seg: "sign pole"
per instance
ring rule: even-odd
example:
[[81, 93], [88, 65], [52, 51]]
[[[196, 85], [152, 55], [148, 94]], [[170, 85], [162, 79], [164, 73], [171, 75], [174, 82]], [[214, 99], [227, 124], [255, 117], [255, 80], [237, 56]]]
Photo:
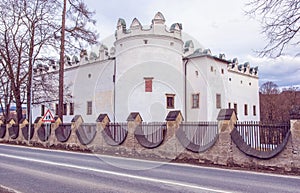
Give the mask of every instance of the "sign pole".
[[52, 122], [55, 122], [55, 120], [50, 110], [49, 108], [44, 115], [42, 119], [42, 120], [45, 124], [45, 141], [49, 139], [46, 139], [46, 135], [47, 137], [49, 133], [50, 133], [51, 125]]

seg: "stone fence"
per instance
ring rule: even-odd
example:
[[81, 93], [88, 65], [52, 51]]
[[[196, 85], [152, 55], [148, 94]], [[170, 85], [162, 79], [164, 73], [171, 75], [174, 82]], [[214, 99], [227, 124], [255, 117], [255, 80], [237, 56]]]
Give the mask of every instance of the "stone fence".
[[[237, 122], [236, 116], [233, 110], [229, 109], [222, 109], [219, 114], [216, 124], [197, 124], [198, 128], [206, 128], [201, 130], [184, 129], [185, 122], [180, 111], [170, 111], [163, 123], [144, 123], [139, 113], [131, 113], [125, 123], [112, 123], [106, 114], [100, 114], [95, 123], [85, 123], [80, 115], [76, 115], [69, 124], [62, 124], [59, 118], [56, 118], [54, 123], [48, 124], [44, 124], [41, 117], [37, 118], [31, 127], [26, 119], [22, 120], [18, 126], [12, 119], [5, 125], [0, 120], [0, 142], [5, 143], [10, 143], [73, 150], [88, 151], [103, 154], [110, 154], [138, 158], [151, 159], [156, 160], [194, 162], [202, 164], [210, 164], [231, 167], [240, 167], [244, 168], [274, 170], [284, 172], [289, 172], [300, 173], [300, 120], [291, 120], [288, 134], [281, 141], [272, 151], [260, 152], [243, 141], [235, 126]], [[195, 134], [190, 132], [195, 130]]]

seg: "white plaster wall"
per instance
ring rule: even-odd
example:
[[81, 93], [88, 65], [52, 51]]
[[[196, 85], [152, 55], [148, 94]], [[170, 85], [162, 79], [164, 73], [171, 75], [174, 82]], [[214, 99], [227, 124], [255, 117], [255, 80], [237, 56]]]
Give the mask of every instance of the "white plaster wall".
[[[73, 98], [75, 106], [75, 115], [78, 114], [82, 115], [84, 122], [95, 122], [97, 118], [100, 113], [107, 113], [111, 119], [112, 115], [113, 117], [112, 111], [113, 105], [112, 101], [113, 91], [113, 60], [106, 60], [104, 61], [96, 61], [86, 64], [81, 65], [78, 69], [74, 78], [73, 94], [74, 96]], [[87, 115], [87, 101], [92, 101], [93, 106], [92, 115]]]
[[[202, 59], [200, 58], [194, 58], [196, 59], [189, 60], [186, 67], [187, 72], [186, 77], [187, 75], [186, 90], [187, 88], [186, 102], [187, 106], [186, 107], [187, 112], [185, 117], [186, 121], [194, 121], [207, 120], [208, 112], [207, 102], [208, 100], [207, 91], [207, 87], [209, 84], [207, 80], [207, 66], [200, 63]], [[200, 99], [199, 104], [199, 108], [192, 108], [192, 94], [199, 94]], [[198, 75], [196, 74], [198, 71]]]
[[[227, 81], [226, 80], [228, 87], [227, 85], [229, 95], [227, 103], [227, 106], [230, 101], [231, 105], [232, 109], [235, 102], [237, 104], [237, 108], [238, 120], [243, 121], [258, 121], [260, 120], [260, 116], [259, 95], [259, 89], [258, 78], [252, 76], [246, 75], [240, 74], [242, 73], [233, 72], [229, 71]], [[244, 104], [248, 104], [248, 115], [244, 115]], [[256, 116], [253, 115], [253, 105], [257, 106], [256, 107]], [[229, 81], [229, 78], [231, 78], [231, 81]]]
[[[117, 64], [116, 77], [116, 121], [125, 121], [130, 112], [140, 112], [144, 121], [164, 121], [168, 111], [176, 109], [183, 110], [183, 76], [182, 53], [182, 48], [183, 42], [167, 36], [155, 35], [144, 36], [136, 36], [119, 40], [115, 43], [116, 49]], [[175, 94], [175, 109], [166, 109], [166, 94]], [[145, 92], [144, 77], [153, 77], [153, 92], [151, 93]], [[147, 39], [147, 44], [143, 41]]]
[[[188, 72], [191, 77], [188, 77], [189, 81], [192, 86], [196, 90], [200, 91], [200, 109], [192, 109], [190, 104], [187, 109], [188, 111], [188, 120], [195, 121], [203, 120], [210, 121], [215, 121], [220, 110], [220, 109], [216, 107], [216, 94], [221, 94], [221, 108], [226, 108], [225, 103], [228, 96], [226, 85], [224, 81], [224, 77], [227, 77], [227, 67], [226, 63], [220, 61], [213, 58], [209, 56], [202, 56], [195, 58], [191, 59]], [[189, 91], [187, 95], [187, 99], [191, 104], [191, 99], [192, 92]], [[194, 75], [196, 70], [198, 70], [199, 76], [198, 78], [192, 78]], [[224, 70], [224, 74], [220, 73], [222, 68]], [[213, 71], [211, 71], [211, 67], [213, 67]]]

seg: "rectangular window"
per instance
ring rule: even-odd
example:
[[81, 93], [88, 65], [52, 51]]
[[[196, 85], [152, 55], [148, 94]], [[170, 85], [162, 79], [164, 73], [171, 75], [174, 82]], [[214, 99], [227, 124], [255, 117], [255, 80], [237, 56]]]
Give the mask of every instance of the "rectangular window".
[[238, 114], [238, 110], [237, 105], [238, 104], [234, 103], [234, 108], [236, 115]]
[[246, 104], [244, 104], [244, 115], [247, 116], [248, 114], [248, 105]]
[[192, 108], [199, 108], [200, 94], [192, 94]]
[[154, 78], [144, 78], [145, 82], [145, 92], [152, 92], [152, 79]]
[[215, 71], [214, 70], [213, 66], [211, 66], [210, 69], [211, 72]]
[[63, 115], [67, 115], [67, 104], [65, 102], [63, 105]]
[[166, 105], [168, 109], [174, 109], [175, 105], [174, 107], [175, 101], [174, 102], [175, 94], [166, 94]]
[[74, 103], [70, 103], [70, 115], [74, 115]]
[[87, 104], [87, 115], [92, 115], [92, 101], [88, 101]]
[[220, 109], [221, 107], [221, 95], [220, 94], [216, 94], [216, 108]]
[[253, 116], [256, 116], [256, 107], [257, 106], [253, 105]]
[[55, 114], [58, 115], [58, 104], [55, 104]]
[[45, 105], [42, 104], [41, 107], [41, 116], [44, 116], [45, 112]]
[[228, 105], [228, 109], [231, 109], [231, 103], [229, 101]]

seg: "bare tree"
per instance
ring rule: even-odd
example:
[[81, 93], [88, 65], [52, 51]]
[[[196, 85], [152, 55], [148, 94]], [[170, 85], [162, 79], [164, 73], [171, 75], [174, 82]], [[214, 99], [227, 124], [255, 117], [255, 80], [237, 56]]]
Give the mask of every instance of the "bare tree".
[[278, 90], [278, 85], [273, 82], [269, 81], [261, 85], [260, 89], [260, 93], [265, 94], [271, 95], [272, 94], [279, 94], [280, 92], [279, 88]]
[[[34, 68], [33, 87], [33, 102], [32, 100], [33, 105], [47, 104], [49, 106], [53, 103], [57, 103], [58, 101], [57, 93], [58, 93], [59, 82], [58, 75], [58, 71], [51, 71], [48, 69], [48, 65], [38, 64], [36, 68]], [[67, 102], [72, 97], [71, 93], [70, 88], [73, 85], [69, 84], [71, 85], [64, 85], [64, 101]]]
[[[69, 51], [81, 49], [83, 49], [84, 43], [95, 44], [97, 43], [97, 36], [96, 32], [91, 29], [89, 25], [95, 24], [95, 20], [92, 19], [94, 12], [89, 11], [87, 7], [82, 0], [63, 0], [62, 11], [61, 29], [61, 33], [60, 56], [59, 81], [59, 98], [58, 115], [63, 122], [63, 108], [64, 100], [63, 102], [64, 92], [64, 69], [65, 49], [66, 46]], [[70, 25], [66, 25], [67, 22]]]
[[[10, 91], [11, 85], [10, 80], [5, 74], [5, 73], [4, 69], [0, 66], [0, 108], [2, 112], [2, 115], [4, 123], [6, 123], [10, 118], [10, 109], [12, 101], [12, 97], [13, 98], [11, 90]], [[2, 60], [0, 61], [1, 63], [2, 61]]]
[[260, 20], [262, 24], [262, 33], [266, 35], [268, 42], [262, 51], [258, 51], [261, 56], [268, 56], [277, 57], [283, 54], [286, 47], [290, 45], [298, 46], [300, 42], [298, 35], [299, 35], [300, 23], [300, 0], [251, 0], [247, 5], [248, 9], [247, 14], [256, 17], [260, 16]]
[[27, 103], [27, 115], [29, 115], [31, 110], [32, 81], [33, 79], [33, 67], [36, 62], [45, 61], [49, 60], [48, 56], [44, 54], [41, 54], [42, 50], [50, 46], [56, 30], [54, 27], [56, 23], [52, 21], [53, 17], [56, 13], [56, 9], [58, 6], [54, 0], [43, 1], [35, 0], [28, 0], [23, 2], [22, 6], [24, 14], [23, 22], [29, 32], [28, 35], [29, 37], [28, 50], [26, 50], [28, 53], [28, 66], [27, 91], [26, 95]]
[[24, 92], [23, 88], [26, 87], [25, 82], [27, 77], [26, 64], [26, 58], [23, 51], [27, 49], [28, 35], [29, 30], [25, 28], [22, 20], [24, 16], [20, 5], [22, 2], [16, 0], [9, 2], [1, 2], [0, 19], [0, 47], [1, 65], [5, 74], [9, 79], [12, 93], [14, 98], [14, 102], [16, 106], [17, 117], [18, 121], [22, 119], [22, 105], [24, 97]]

